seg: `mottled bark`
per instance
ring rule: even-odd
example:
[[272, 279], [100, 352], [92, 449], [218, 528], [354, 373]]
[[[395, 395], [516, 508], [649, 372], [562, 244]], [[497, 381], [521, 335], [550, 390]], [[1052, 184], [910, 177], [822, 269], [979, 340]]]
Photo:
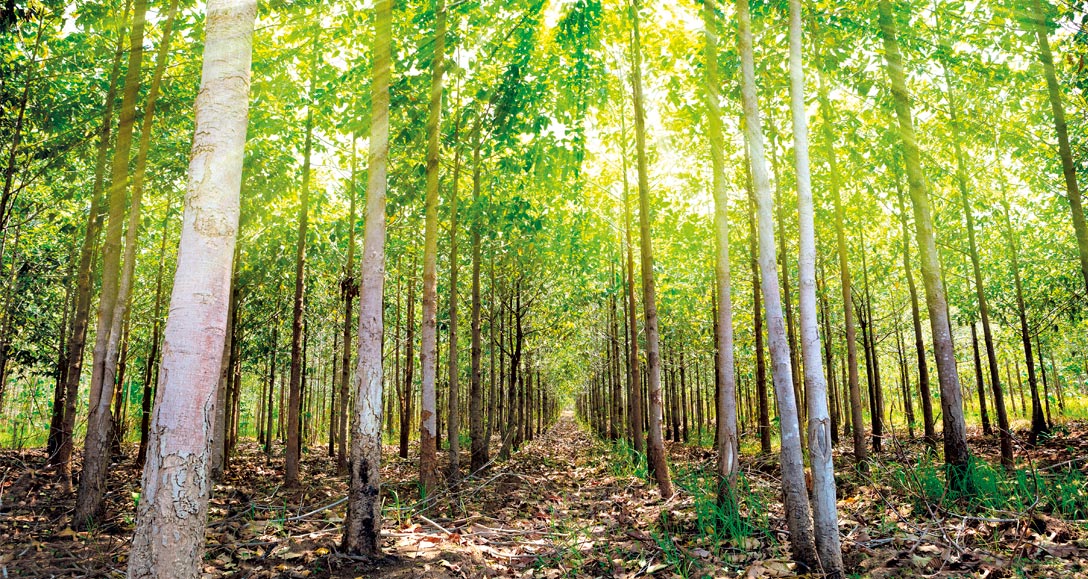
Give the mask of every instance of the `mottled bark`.
[[204, 536], [210, 485], [207, 455], [220, 361], [225, 334], [230, 281], [239, 209], [239, 198], [248, 112], [251, 51], [256, 2], [241, 0], [210, 0], [207, 12], [205, 55], [201, 87], [195, 104], [196, 120], [177, 270], [164, 335], [162, 364], [137, 516], [137, 524], [128, 563], [128, 578], [197, 579], [202, 571]]
[[342, 549], [350, 554], [376, 556], [380, 550], [381, 511], [380, 478], [383, 370], [382, 365], [382, 339], [383, 335], [382, 302], [385, 268], [387, 162], [389, 150], [389, 90], [391, 51], [392, 0], [376, 0], [373, 57], [373, 81], [371, 85], [371, 129], [365, 228], [362, 258], [358, 359], [354, 382], [355, 393], [347, 516], [345, 520]]

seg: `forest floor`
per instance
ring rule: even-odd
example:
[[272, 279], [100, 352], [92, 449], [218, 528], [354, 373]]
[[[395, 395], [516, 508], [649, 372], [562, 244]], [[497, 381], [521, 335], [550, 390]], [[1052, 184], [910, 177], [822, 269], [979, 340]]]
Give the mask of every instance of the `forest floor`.
[[[746, 457], [737, 514], [716, 509], [712, 490], [714, 454], [708, 449], [672, 443], [668, 447], [677, 494], [664, 501], [645, 477], [645, 463], [622, 447], [601, 442], [567, 414], [555, 426], [487, 473], [418, 501], [416, 462], [398, 458], [390, 445], [382, 468], [387, 495], [383, 560], [359, 561], [338, 554], [346, 488], [334, 465], [316, 446], [305, 456], [303, 487], [289, 492], [279, 486], [283, 458], [267, 460], [254, 443], [244, 444], [211, 502], [204, 578], [236, 577], [391, 578], [553, 577], [792, 577], [786, 544], [787, 535], [778, 492], [777, 459]], [[840, 526], [847, 569], [851, 577], [1088, 577], [1088, 490], [1082, 470], [1088, 467], [1088, 424], [1074, 423], [1031, 453], [1018, 453], [1018, 460], [1032, 464], [1039, 476], [1004, 475], [980, 466], [974, 498], [950, 497], [942, 491], [939, 470], [917, 442], [888, 449], [864, 476], [845, 466], [839, 466]], [[107, 521], [93, 532], [73, 532], [66, 523], [75, 498], [40, 467], [45, 455], [40, 451], [0, 451], [0, 577], [123, 577], [140, 478], [130, 457], [113, 464]], [[996, 454], [996, 440], [972, 437], [972, 448], [986, 459]]]

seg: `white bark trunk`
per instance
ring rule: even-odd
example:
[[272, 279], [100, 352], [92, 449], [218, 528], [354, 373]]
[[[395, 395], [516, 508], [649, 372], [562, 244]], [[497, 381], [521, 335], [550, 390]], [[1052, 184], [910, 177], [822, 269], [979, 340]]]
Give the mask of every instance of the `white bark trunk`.
[[773, 216], [774, 212], [769, 174], [767, 169], [755, 77], [751, 27], [748, 0], [737, 0], [738, 39], [742, 73], [742, 96], [746, 131], [749, 144], [757, 211], [759, 255], [761, 287], [766, 315], [768, 340], [772, 361], [772, 377], [778, 403], [781, 433], [781, 448], [780, 455], [787, 521], [793, 558], [801, 566], [813, 570], [818, 568], [807, 496], [796, 399], [793, 387], [790, 354], [782, 308], [776, 262]]
[[716, 21], [712, 0], [703, 0], [703, 13], [706, 38], [705, 51], [709, 136], [711, 148], [715, 210], [716, 248], [716, 291], [718, 307], [716, 324], [717, 344], [716, 383], [722, 385], [717, 401], [718, 473], [722, 483], [732, 492], [739, 467], [739, 446], [736, 421], [736, 387], [734, 363], [730, 271], [728, 205], [728, 186], [724, 172], [724, 145], [718, 84], [718, 55]]
[[812, 498], [815, 539], [821, 565], [826, 576], [835, 579], [843, 576], [841, 545], [838, 531], [835, 481], [833, 467], [831, 429], [827, 400], [827, 385], [823, 368], [817, 318], [814, 215], [810, 170], [807, 115], [805, 107], [804, 76], [802, 52], [802, 13], [801, 0], [789, 0], [789, 35], [790, 89], [799, 218], [799, 298], [802, 359], [808, 406], [809, 455], [813, 481]]
[[208, 0], [202, 84], [195, 105], [195, 131], [189, 170], [189, 181], [174, 286], [164, 336], [163, 355], [137, 517], [137, 525], [129, 559], [128, 578], [194, 579], [200, 576], [210, 484], [207, 458], [227, 319], [232, 262], [238, 222], [240, 190], [248, 114], [253, 25], [256, 14], [256, 0]]
[[383, 330], [382, 305], [385, 271], [387, 162], [389, 149], [388, 130], [389, 92], [391, 49], [392, 0], [376, 0], [375, 7], [374, 66], [371, 99], [371, 128], [368, 170], [369, 176], [360, 290], [360, 305], [358, 337], [358, 358], [354, 381], [355, 395], [352, 431], [348, 509], [342, 546], [348, 553], [373, 556], [379, 554], [381, 519], [380, 477], [383, 375], [382, 360], [382, 344]]

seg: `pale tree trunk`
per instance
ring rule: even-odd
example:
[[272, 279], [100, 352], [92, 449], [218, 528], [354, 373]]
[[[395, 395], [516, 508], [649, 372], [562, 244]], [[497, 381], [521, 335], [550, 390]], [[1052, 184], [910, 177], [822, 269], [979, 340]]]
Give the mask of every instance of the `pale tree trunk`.
[[421, 389], [420, 460], [420, 481], [424, 496], [437, 484], [436, 368], [437, 364], [437, 268], [438, 204], [441, 118], [444, 66], [444, 56], [446, 28], [446, 12], [443, 0], [436, 0], [435, 12], [436, 20], [429, 112], [427, 125], [428, 145], [426, 160], [426, 179], [423, 294], [420, 362], [422, 379]]
[[196, 119], [177, 269], [164, 336], [163, 357], [137, 514], [137, 524], [128, 563], [129, 578], [196, 579], [201, 575], [208, 499], [211, 487], [208, 469], [208, 447], [221, 357], [225, 335], [246, 134], [253, 25], [257, 12], [256, 2], [244, 0], [211, 0], [208, 5], [202, 84], [195, 103]]
[[751, 23], [748, 0], [737, 0], [738, 48], [741, 59], [741, 84], [746, 136], [751, 156], [752, 173], [757, 207], [761, 285], [767, 321], [769, 346], [773, 365], [772, 378], [776, 393], [780, 420], [781, 444], [780, 456], [785, 507], [793, 558], [803, 570], [819, 569], [807, 494], [796, 399], [793, 387], [789, 347], [787, 339], [776, 266], [772, 193], [766, 162], [755, 78]]
[[342, 474], [347, 471], [347, 410], [348, 406], [352, 336], [351, 327], [354, 297], [358, 294], [359, 287], [354, 275], [355, 229], [357, 199], [356, 184], [357, 169], [356, 164], [356, 146], [357, 136], [353, 136], [349, 218], [348, 223], [348, 246], [341, 289], [344, 301], [344, 316], [338, 401], [339, 405], [338, 414], [339, 434], [337, 453], [337, 473]]
[[800, 331], [805, 389], [808, 406], [808, 446], [812, 477], [812, 509], [816, 543], [820, 564], [826, 577], [836, 579], [843, 577], [842, 555], [838, 527], [835, 479], [832, 453], [833, 447], [830, 419], [827, 401], [827, 384], [822, 365], [816, 294], [816, 254], [813, 200], [809, 162], [808, 121], [805, 105], [803, 60], [802, 55], [802, 0], [789, 0], [789, 31], [790, 89], [798, 199], [799, 229], [799, 297]]
[[[67, 345], [67, 355], [65, 367], [60, 370], [65, 381], [64, 404], [53, 463], [58, 464], [63, 487], [69, 487], [71, 480], [71, 458], [73, 450], [78, 395], [93, 286], [92, 278], [97, 240], [102, 223], [101, 208], [103, 197], [105, 170], [108, 154], [113, 112], [125, 39], [123, 25], [118, 28], [118, 40], [112, 67], [97, 151], [92, 198], [81, 250], [74, 312]], [[127, 21], [129, 5], [127, 1], [121, 22]]]
[[769, 401], [766, 384], [766, 371], [763, 326], [763, 308], [759, 290], [760, 282], [759, 265], [757, 255], [757, 237], [753, 215], [755, 214], [755, 196], [751, 171], [750, 154], [746, 149], [746, 185], [748, 201], [748, 225], [749, 265], [752, 273], [753, 325], [755, 355], [756, 393], [758, 401], [758, 428], [761, 454], [770, 454], [772, 450]]
[[302, 354], [304, 335], [306, 239], [308, 227], [308, 211], [311, 176], [311, 162], [314, 107], [313, 101], [319, 44], [317, 27], [312, 38], [307, 112], [305, 123], [305, 136], [302, 175], [302, 184], [299, 201], [293, 306], [291, 353], [287, 421], [287, 438], [285, 456], [285, 476], [284, 483], [288, 488], [299, 485], [299, 466], [301, 450], [300, 419], [304, 359]]
[[[721, 118], [718, 70], [717, 21], [712, 0], [703, 0], [703, 15], [705, 30], [705, 46], [708, 128], [711, 152], [715, 213], [714, 217], [716, 244], [715, 277], [715, 302], [718, 306], [715, 311], [716, 383], [720, 385], [716, 402], [716, 435], [718, 455], [719, 503], [728, 495], [734, 501], [733, 493], [739, 466], [739, 442], [737, 434], [736, 387], [734, 364], [729, 245], [728, 184], [725, 177], [724, 142]], [[698, 428], [703, 427], [700, 419]]]
[[1076, 167], [1070, 145], [1060, 86], [1057, 81], [1051, 49], [1049, 45], [1046, 10], [1049, 6], [1048, 0], [1033, 0], [1031, 10], [1035, 13], [1028, 15], [1032, 21], [1038, 49], [1038, 55], [1043, 67], [1055, 130], [1057, 136], [1067, 196], [1071, 209], [1082, 275], [1088, 289], [1088, 226], [1086, 226], [1081, 194], [1077, 181]]
[[133, 25], [130, 32], [128, 69], [126, 74], [118, 135], [111, 167], [111, 180], [108, 197], [109, 205], [107, 229], [103, 247], [102, 281], [93, 356], [86, 438], [84, 442], [84, 459], [73, 519], [73, 528], [81, 529], [97, 522], [101, 516], [110, 456], [110, 435], [112, 431], [112, 415], [109, 408], [113, 393], [113, 365], [109, 364], [111, 343], [115, 352], [118, 338], [113, 330], [120, 325], [114, 323], [121, 290], [121, 249], [129, 171], [129, 165], [143, 53], [143, 39], [147, 0], [136, 0]]
[[382, 365], [382, 344], [383, 332], [382, 303], [385, 269], [387, 163], [389, 148], [389, 88], [391, 61], [392, 0], [376, 0], [373, 58], [373, 81], [371, 87], [371, 125], [366, 212], [360, 293], [360, 309], [358, 358], [354, 381], [355, 394], [350, 467], [350, 482], [342, 548], [350, 554], [375, 556], [380, 552], [381, 508], [380, 481], [383, 370]]
[[857, 332], [854, 317], [853, 292], [845, 230], [845, 213], [839, 188], [839, 178], [837, 161], [834, 148], [834, 140], [831, 109], [825, 86], [821, 85], [820, 103], [823, 120], [823, 131], [827, 149], [830, 172], [830, 189], [835, 211], [836, 245], [840, 274], [840, 283], [843, 302], [843, 313], [845, 330], [847, 382], [849, 393], [849, 412], [843, 412], [849, 415], [848, 423], [852, 434], [853, 452], [856, 465], [863, 470], [867, 469], [867, 458], [868, 452], [864, 438], [864, 426], [857, 360]]
[[648, 162], [646, 157], [645, 116], [641, 80], [641, 54], [639, 24], [639, 13], [640, 0], [631, 0], [630, 11], [633, 29], [631, 50], [632, 58], [631, 82], [635, 115], [636, 150], [639, 198], [639, 214], [641, 245], [641, 264], [643, 288], [643, 306], [645, 322], [649, 400], [648, 442], [647, 450], [650, 469], [653, 473], [662, 497], [670, 497], [673, 493], [664, 448], [661, 429], [662, 419], [661, 369], [657, 307], [656, 302], [650, 218]]
[[949, 321], [946, 295], [937, 252], [931, 205], [927, 191], [912, 119], [903, 63], [897, 36], [897, 27], [890, 0], [879, 0], [879, 25], [883, 36], [885, 57], [904, 155], [909, 187], [914, 213], [916, 234], [920, 250], [923, 285], [925, 289], [936, 358], [941, 397], [945, 460], [951, 468], [949, 483], [954, 489], [967, 483], [964, 477], [969, 459], [961, 393]]

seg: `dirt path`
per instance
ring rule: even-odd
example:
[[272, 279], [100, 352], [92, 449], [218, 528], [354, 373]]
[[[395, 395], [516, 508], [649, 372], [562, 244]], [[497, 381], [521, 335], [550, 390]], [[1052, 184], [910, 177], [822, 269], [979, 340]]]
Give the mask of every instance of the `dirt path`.
[[638, 479], [625, 475], [606, 450], [577, 425], [571, 415], [565, 415], [546, 434], [522, 447], [509, 461], [494, 466], [490, 473], [477, 479], [465, 481], [459, 490], [439, 497], [434, 506], [412, 517], [407, 524], [389, 533], [388, 553], [395, 559], [386, 577], [584, 577], [598, 576], [623, 577], [660, 569], [660, 551], [651, 536], [639, 530], [652, 520], [663, 504], [654, 491]]

